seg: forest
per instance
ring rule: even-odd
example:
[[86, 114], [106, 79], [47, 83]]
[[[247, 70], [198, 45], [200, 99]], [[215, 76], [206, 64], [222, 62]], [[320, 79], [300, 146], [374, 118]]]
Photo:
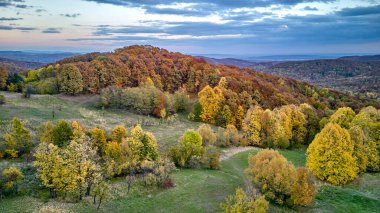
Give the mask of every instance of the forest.
[[[46, 66], [21, 72], [12, 72], [0, 66], [0, 189], [0, 212], [85, 212], [100, 211], [163, 212], [165, 208], [151, 206], [158, 202], [174, 211], [177, 204], [183, 205], [183, 212], [220, 212], [272, 212], [293, 211], [310, 212], [316, 209], [325, 211], [374, 212], [380, 208], [380, 116], [379, 103], [373, 99], [359, 98], [332, 89], [319, 87], [300, 81], [233, 66], [208, 64], [205, 60], [155, 47], [134, 45], [106, 53], [93, 53], [70, 57]], [[339, 194], [342, 204], [335, 204], [325, 193], [329, 190]], [[13, 208], [15, 202], [31, 202], [31, 210]], [[353, 192], [363, 203], [351, 203], [350, 197]], [[371, 180], [372, 191], [360, 185]], [[203, 190], [207, 197], [202, 197], [197, 190]]]

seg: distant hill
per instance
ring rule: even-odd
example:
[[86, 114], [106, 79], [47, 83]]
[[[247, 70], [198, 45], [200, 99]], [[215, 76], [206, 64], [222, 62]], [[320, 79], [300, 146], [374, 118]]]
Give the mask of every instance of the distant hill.
[[[247, 95], [256, 101], [265, 108], [271, 108], [287, 104], [293, 104], [308, 103], [317, 107], [326, 106], [333, 108], [345, 105], [357, 109], [366, 104], [365, 100], [359, 100], [342, 93], [331, 90], [328, 95], [318, 95], [319, 89], [307, 83], [287, 78], [266, 74], [262, 72], [257, 72], [248, 68], [239, 68], [235, 66], [220, 65], [218, 60], [210, 63], [205, 59], [168, 51], [157, 47], [133, 45], [128, 47], [121, 48], [109, 53], [91, 53], [83, 55], [66, 58], [57, 62], [62, 68], [64, 64], [70, 64], [76, 66], [83, 76], [83, 93], [99, 93], [101, 89], [109, 86], [128, 87], [136, 87], [150, 77], [158, 88], [164, 91], [173, 92], [184, 86], [190, 95], [195, 95], [207, 85], [209, 85], [213, 87], [217, 85], [221, 77], [226, 77], [231, 94], [226, 94], [229, 98], [247, 100]], [[225, 59], [231, 62], [245, 63], [240, 60]]]
[[5, 58], [0, 57], [0, 65], [10, 72], [14, 73], [15, 72], [21, 72], [29, 69], [33, 69], [41, 67], [44, 65], [43, 63], [35, 62], [21, 61]]
[[51, 52], [52, 53], [46, 52], [37, 52], [17, 51], [0, 51], [0, 57], [19, 61], [36, 62], [44, 64], [52, 63], [67, 57], [71, 57], [72, 56], [77, 55], [80, 53], [62, 52], [57, 52], [59, 53]]
[[340, 91], [351, 92], [358, 94], [366, 94], [371, 95], [371, 93], [377, 94], [377, 97], [380, 97], [380, 61], [366, 61], [369, 57], [358, 58], [352, 57], [346, 57], [343, 59], [319, 60], [283, 62], [261, 69], [267, 73], [274, 74], [304, 81], [320, 86], [333, 88]]
[[338, 59], [345, 60], [359, 61], [363, 62], [376, 61], [380, 61], [380, 55], [369, 55], [365, 56], [347, 56], [338, 58]]

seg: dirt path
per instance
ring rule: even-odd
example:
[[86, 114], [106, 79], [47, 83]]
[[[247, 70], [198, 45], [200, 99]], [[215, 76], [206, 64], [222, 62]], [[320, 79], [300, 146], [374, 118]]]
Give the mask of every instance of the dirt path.
[[220, 160], [221, 161], [228, 159], [236, 154], [238, 154], [238, 153], [250, 150], [260, 149], [256, 147], [232, 147], [224, 150], [223, 150], [221, 155]]

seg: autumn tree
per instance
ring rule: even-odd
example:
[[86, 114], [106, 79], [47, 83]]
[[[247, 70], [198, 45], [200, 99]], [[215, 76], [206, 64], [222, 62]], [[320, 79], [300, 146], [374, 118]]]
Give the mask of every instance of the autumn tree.
[[259, 106], [254, 106], [256, 107], [251, 108], [248, 110], [244, 119], [242, 128], [244, 133], [244, 137], [249, 141], [249, 144], [256, 145], [261, 145], [261, 131], [262, 127], [261, 120], [264, 110]]
[[216, 116], [217, 113], [220, 108], [220, 104], [223, 99], [223, 95], [221, 90], [217, 87], [214, 88], [214, 89], [209, 86], [205, 86], [198, 94], [199, 100], [199, 102], [202, 108], [201, 119], [206, 122], [213, 124], [215, 124], [215, 120]]
[[296, 205], [306, 206], [311, 204], [313, 201], [315, 197], [317, 191], [312, 179], [311, 173], [304, 167], [302, 167], [297, 169], [297, 177], [295, 181], [292, 189], [291, 198], [292, 202]]
[[35, 152], [34, 157], [37, 159], [33, 162], [36, 167], [38, 176], [42, 182], [45, 187], [49, 188], [51, 198], [57, 198], [57, 191], [62, 190], [66, 187], [72, 187], [72, 184], [66, 184], [66, 179], [70, 179], [70, 172], [65, 166], [65, 162], [61, 154], [61, 149], [57, 146], [51, 143], [40, 143]]
[[202, 124], [197, 130], [197, 132], [201, 135], [202, 139], [202, 142], [203, 146], [206, 146], [215, 144], [216, 140], [216, 136], [214, 132], [211, 127], [207, 124]]
[[71, 141], [64, 153], [66, 161], [66, 169], [70, 170], [71, 175], [70, 179], [71, 183], [75, 186], [72, 190], [77, 191], [80, 201], [84, 194], [89, 195], [91, 191], [91, 187], [102, 179], [101, 169], [98, 163], [99, 159], [96, 149], [93, 148], [90, 141], [90, 138], [86, 137], [75, 138], [75, 139]]
[[111, 185], [106, 182], [102, 182], [98, 184], [97, 184], [94, 189], [93, 192], [93, 204], [96, 204], [96, 198], [98, 198], [98, 202], [97, 209], [99, 209], [103, 201], [109, 197], [110, 195]]
[[233, 195], [228, 196], [222, 204], [221, 202], [221, 207], [225, 213], [238, 213], [242, 212], [253, 213], [264, 213], [268, 212], [269, 206], [269, 202], [265, 200], [265, 197], [254, 194], [249, 194], [245, 192], [242, 188], [237, 188], [235, 194]]
[[358, 169], [356, 160], [354, 156], [354, 145], [351, 140], [349, 132], [345, 129], [341, 128], [339, 124], [329, 123], [324, 127], [320, 133], [318, 133], [313, 141], [309, 146], [307, 150], [307, 166], [312, 173], [319, 178], [335, 185], [342, 185], [355, 179], [357, 175]]
[[27, 153], [29, 153], [32, 146], [32, 144], [30, 132], [21, 122], [21, 120], [16, 117], [15, 117], [12, 122], [12, 127], [11, 131], [7, 133], [3, 136], [5, 143], [6, 148], [5, 149], [5, 153], [11, 157], [17, 157], [22, 154]]
[[7, 88], [8, 72], [4, 67], [0, 66], [0, 90], [3, 90]]
[[265, 197], [275, 201], [279, 204], [284, 205], [291, 205], [291, 193], [293, 185], [296, 179], [296, 170], [294, 166], [286, 160], [287, 159], [277, 152], [276, 150], [266, 149], [261, 151], [257, 154], [248, 158], [249, 165], [245, 172], [249, 177], [253, 184], [258, 185]]
[[202, 138], [198, 132], [191, 130], [187, 130], [181, 138], [178, 145], [177, 145], [170, 150], [170, 154], [172, 158], [176, 165], [181, 166], [181, 167], [188, 166], [189, 162], [192, 157], [201, 157], [203, 149], [202, 148]]
[[23, 173], [21, 172], [19, 168], [15, 167], [8, 167], [2, 171], [2, 175], [0, 181], [0, 196], [2, 196], [3, 195], [2, 190], [3, 188], [7, 190], [12, 190], [14, 194], [17, 194], [18, 190], [18, 185], [19, 181], [23, 179], [24, 177]]
[[68, 94], [73, 95], [77, 94], [83, 91], [83, 79], [82, 75], [80, 71], [75, 65], [71, 64], [65, 64], [61, 66], [60, 67], [58, 71], [57, 76], [59, 87], [61, 92]]
[[351, 121], [352, 121], [355, 116], [355, 112], [349, 107], [343, 107], [336, 110], [334, 114], [330, 116], [329, 121], [330, 123], [334, 123], [338, 124], [342, 127], [348, 129], [350, 126]]
[[107, 144], [107, 139], [105, 131], [97, 127], [90, 130], [90, 136], [92, 141], [92, 145], [97, 148], [98, 152], [101, 156], [103, 155]]
[[123, 125], [119, 125], [115, 127], [114, 128], [111, 133], [111, 138], [112, 140], [117, 142], [120, 143], [125, 139], [127, 135], [126, 130], [126, 129]]

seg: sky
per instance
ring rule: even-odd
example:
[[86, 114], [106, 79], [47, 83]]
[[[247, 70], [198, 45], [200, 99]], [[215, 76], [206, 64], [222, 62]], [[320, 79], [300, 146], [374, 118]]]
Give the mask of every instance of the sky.
[[73, 52], [111, 51], [117, 48], [137, 44], [151, 45], [189, 54], [267, 55], [308, 54], [325, 54], [346, 53], [369, 54], [380, 53], [380, 0], [0, 0], [0, 50], [68, 51]]

